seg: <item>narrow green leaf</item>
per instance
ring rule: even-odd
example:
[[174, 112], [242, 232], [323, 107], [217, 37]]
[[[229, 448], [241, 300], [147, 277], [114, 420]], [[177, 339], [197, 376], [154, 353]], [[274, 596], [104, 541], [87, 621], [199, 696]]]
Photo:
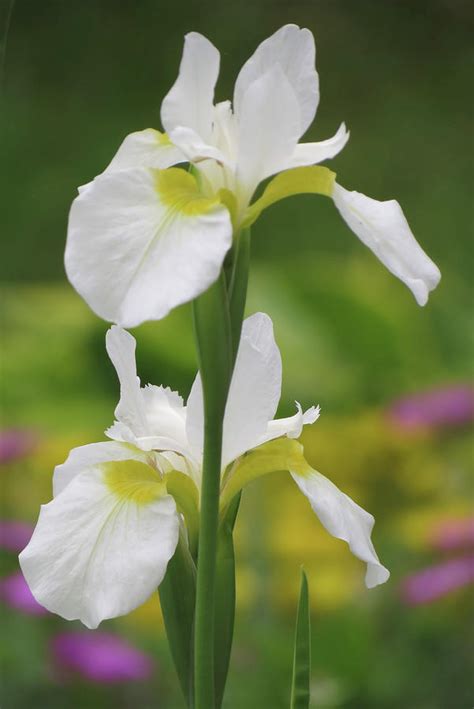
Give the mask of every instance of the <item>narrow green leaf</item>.
[[233, 530], [240, 502], [241, 495], [239, 493], [232, 501], [225, 512], [219, 526], [218, 537], [216, 580], [215, 613], [215, 658], [214, 662], [215, 684], [215, 700], [217, 709], [221, 707], [229, 666], [233, 636], [235, 609], [235, 563], [233, 539]]
[[311, 655], [310, 624], [308, 584], [306, 574], [302, 568], [301, 575], [301, 583], [297, 614], [295, 634], [293, 670], [290, 709], [308, 709], [310, 698], [310, 677]]
[[185, 530], [182, 526], [180, 533], [180, 538], [174, 555], [168, 565], [166, 575], [159, 588], [160, 599], [168, 641], [182, 690], [189, 708], [193, 708], [193, 637], [195, 602], [196, 578], [196, 569], [188, 547]]

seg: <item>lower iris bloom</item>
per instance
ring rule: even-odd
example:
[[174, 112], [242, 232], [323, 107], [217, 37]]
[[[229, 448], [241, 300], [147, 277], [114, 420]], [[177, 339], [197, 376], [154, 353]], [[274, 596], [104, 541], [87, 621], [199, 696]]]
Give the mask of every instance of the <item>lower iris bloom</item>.
[[[34, 597], [45, 607], [69, 620], [78, 619], [93, 629], [103, 620], [126, 614], [145, 601], [163, 580], [168, 563], [177, 548], [180, 526], [184, 526], [190, 549], [196, 549], [203, 448], [204, 413], [200, 376], [196, 377], [186, 405], [177, 393], [161, 386], [141, 386], [136, 371], [134, 337], [116, 325], [107, 332], [107, 350], [120, 380], [121, 396], [115, 411], [116, 422], [105, 432], [111, 440], [73, 449], [65, 463], [54, 469], [53, 500], [42, 508], [32, 540], [20, 555], [21, 567]], [[304, 426], [316, 422], [320, 409], [313, 407], [304, 412], [298, 403], [296, 413], [288, 418], [274, 419], [280, 397], [282, 372], [280, 353], [274, 339], [272, 322], [268, 316], [260, 312], [245, 320], [225, 413], [221, 474], [220, 508], [222, 515], [235, 495], [248, 483], [269, 472], [288, 470], [326, 529], [334, 536], [347, 542], [352, 552], [367, 564], [366, 583], [370, 588], [386, 581], [390, 574], [380, 563], [370, 538], [374, 519], [323, 475], [313, 470], [304, 458], [302, 445], [297, 441]]]

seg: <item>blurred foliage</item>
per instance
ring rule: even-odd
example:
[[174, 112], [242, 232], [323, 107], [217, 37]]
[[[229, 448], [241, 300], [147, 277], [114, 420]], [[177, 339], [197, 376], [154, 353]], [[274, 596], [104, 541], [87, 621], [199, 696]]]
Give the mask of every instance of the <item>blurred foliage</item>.
[[[317, 120], [307, 139], [327, 138], [344, 119], [351, 130], [351, 142], [333, 164], [343, 185], [380, 199], [399, 198], [420, 242], [441, 269], [444, 278], [425, 309], [418, 308], [406, 288], [391, 276], [345, 227], [329, 201], [302, 195], [275, 206], [255, 226], [248, 312], [263, 310], [271, 314], [284, 362], [284, 386], [279, 414], [289, 415], [295, 400], [322, 405], [322, 418], [303, 438], [311, 463], [376, 516], [375, 543], [393, 578], [386, 586], [367, 593], [363, 586], [363, 569], [343, 544], [327, 536], [288, 476], [275, 474], [252, 485], [245, 493], [237, 527], [238, 587], [237, 630], [226, 707], [288, 707], [295, 603], [301, 562], [307, 568], [312, 602], [314, 707], [354, 709], [464, 709], [472, 704], [470, 605], [465, 591], [422, 608], [405, 608], [398, 591], [404, 575], [430, 564], [434, 557], [427, 544], [432, 526], [445, 517], [467, 515], [472, 442], [468, 430], [405, 435], [389, 426], [383, 409], [395, 396], [466, 380], [472, 373], [471, 157], [468, 148], [472, 110], [466, 99], [472, 55], [472, 5], [460, 0], [349, 0], [209, 2], [165, 4], [156, 0], [75, 2], [18, 0], [13, 7], [4, 68], [0, 139], [2, 158], [2, 425], [32, 428], [40, 435], [34, 454], [9, 464], [2, 473], [3, 517], [34, 521], [40, 505], [50, 498], [51, 471], [74, 446], [102, 439], [118, 397], [116, 377], [103, 348], [107, 325], [96, 318], [65, 282], [62, 259], [68, 209], [77, 187], [102, 170], [127, 132], [159, 124], [159, 102], [176, 76], [184, 32], [195, 29], [209, 36], [223, 52], [218, 98], [229, 97], [238, 68], [263, 38], [289, 20], [310, 27], [316, 35], [322, 94]], [[130, 616], [107, 624], [155, 656], [158, 668], [155, 680], [116, 688], [64, 682], [55, 675], [48, 652], [48, 637], [70, 625], [56, 617], [34, 618], [10, 610], [2, 613], [3, 639], [0, 645], [4, 709], [160, 706], [172, 709], [182, 707], [164, 635], [157, 596]], [[139, 372], [143, 382], [165, 383], [187, 396], [196, 369], [189, 308], [183, 306], [163, 321], [137, 328]], [[16, 566], [6, 558], [6, 572]]]

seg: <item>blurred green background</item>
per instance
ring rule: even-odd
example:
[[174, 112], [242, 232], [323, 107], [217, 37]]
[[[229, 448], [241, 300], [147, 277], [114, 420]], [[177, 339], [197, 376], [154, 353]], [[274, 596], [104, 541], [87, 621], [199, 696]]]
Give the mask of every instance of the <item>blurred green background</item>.
[[[107, 325], [95, 318], [65, 280], [62, 262], [68, 210], [77, 188], [103, 170], [127, 132], [159, 126], [159, 104], [176, 77], [185, 32], [196, 29], [210, 38], [222, 52], [217, 98], [229, 98], [238, 69], [263, 39], [288, 21], [309, 27], [315, 34], [322, 101], [307, 140], [327, 138], [344, 119], [352, 133], [348, 146], [331, 164], [343, 185], [379, 199], [398, 198], [417, 238], [444, 274], [426, 309], [419, 308], [410, 294], [348, 230], [328, 200], [302, 195], [275, 206], [255, 224], [248, 313], [263, 309], [272, 316], [284, 363], [284, 386], [279, 414], [290, 415], [295, 400], [322, 405], [322, 419], [304, 436], [310, 462], [376, 516], [374, 543], [393, 576], [387, 585], [370, 592], [363, 587], [363, 569], [342, 543], [328, 537], [291, 481], [277, 474], [247, 489], [238, 523], [238, 605], [234, 653], [225, 706], [229, 709], [287, 708], [291, 670], [293, 624], [301, 563], [308, 571], [313, 606], [313, 707], [439, 709], [472, 707], [472, 599], [465, 587], [425, 605], [409, 606], [400, 592], [406, 577], [447, 557], [429, 542], [442, 522], [464, 519], [470, 511], [472, 444], [468, 425], [405, 430], [392, 424], [386, 412], [394, 398], [466, 383], [472, 374], [472, 132], [472, 5], [460, 0], [292, 0], [165, 2], [158, 0], [17, 0], [12, 9], [4, 59], [1, 129], [2, 335], [2, 426], [32, 432], [37, 443], [24, 455], [2, 465], [3, 519], [35, 522], [39, 505], [49, 499], [52, 468], [64, 460], [71, 447], [103, 439], [119, 393], [103, 344]], [[156, 659], [155, 678], [118, 686], [98, 685], [78, 676], [57, 678], [48, 646], [55, 633], [77, 626], [52, 616], [29, 616], [4, 604], [1, 648], [3, 709], [87, 707], [183, 707], [165, 641], [157, 596], [132, 615], [104, 625]], [[164, 383], [187, 395], [196, 370], [189, 307], [182, 307], [164, 321], [137, 328], [139, 372], [143, 382]], [[14, 556], [4, 553], [4, 575], [18, 568]], [[0, 13], [5, 27], [9, 15], [7, 1]]]

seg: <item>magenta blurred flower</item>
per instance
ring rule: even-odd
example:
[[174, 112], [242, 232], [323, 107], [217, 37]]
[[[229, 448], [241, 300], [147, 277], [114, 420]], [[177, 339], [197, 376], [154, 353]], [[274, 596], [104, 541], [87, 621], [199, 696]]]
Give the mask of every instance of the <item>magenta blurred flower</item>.
[[84, 678], [94, 682], [105, 683], [113, 683], [147, 679], [152, 674], [153, 668], [152, 660], [146, 655], [126, 642], [121, 637], [108, 633], [97, 631], [91, 632], [68, 632], [56, 635], [51, 642], [51, 649], [55, 663], [60, 669], [79, 674]]
[[27, 614], [41, 616], [49, 612], [39, 604], [33, 596], [21, 572], [19, 571], [0, 580], [0, 597], [4, 603], [13, 608]]
[[30, 540], [34, 528], [33, 526], [23, 522], [6, 520], [0, 520], [0, 549], [12, 552], [21, 552]]
[[406, 578], [402, 585], [402, 598], [409, 605], [417, 605], [429, 603], [470, 584], [474, 583], [474, 555], [450, 560], [425, 569]]
[[457, 426], [471, 422], [474, 418], [474, 388], [466, 385], [442, 388], [399, 399], [392, 404], [388, 411], [389, 418], [397, 425], [403, 428], [408, 429]]
[[433, 529], [430, 540], [433, 547], [442, 551], [447, 551], [461, 548], [474, 546], [474, 518], [466, 518], [464, 519], [447, 519], [440, 523]]
[[13, 428], [0, 431], [0, 463], [6, 463], [23, 457], [29, 454], [36, 443], [37, 437], [31, 430], [25, 429], [15, 429]]

